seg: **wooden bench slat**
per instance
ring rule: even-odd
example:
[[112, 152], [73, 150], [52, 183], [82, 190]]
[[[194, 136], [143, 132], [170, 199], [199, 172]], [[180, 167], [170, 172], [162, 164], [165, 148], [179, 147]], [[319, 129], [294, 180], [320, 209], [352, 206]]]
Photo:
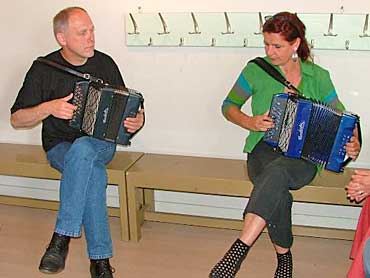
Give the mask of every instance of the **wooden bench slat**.
[[[189, 225], [192, 221], [197, 224], [201, 218], [194, 216], [189, 216], [164, 214], [160, 214], [154, 211], [143, 211], [139, 208], [145, 208], [146, 204], [141, 204], [138, 200], [138, 189], [163, 190], [182, 192], [210, 194], [215, 195], [230, 196], [249, 197], [253, 186], [247, 175], [246, 166], [246, 162], [242, 160], [195, 157], [176, 155], [144, 154], [142, 158], [135, 163], [126, 173], [128, 196], [129, 215], [130, 227], [130, 237], [134, 240], [139, 240], [141, 236], [141, 223], [140, 218], [155, 220], [160, 221], [177, 222], [182, 223], [183, 219], [187, 219]], [[357, 204], [349, 202], [346, 197], [344, 186], [348, 182], [352, 172], [351, 168], [346, 170], [343, 174], [339, 174], [323, 171], [312, 183], [297, 191], [291, 191], [295, 201], [326, 204], [357, 206]], [[202, 223], [211, 223], [208, 225], [218, 227], [220, 220], [208, 218], [206, 221], [203, 216]]]

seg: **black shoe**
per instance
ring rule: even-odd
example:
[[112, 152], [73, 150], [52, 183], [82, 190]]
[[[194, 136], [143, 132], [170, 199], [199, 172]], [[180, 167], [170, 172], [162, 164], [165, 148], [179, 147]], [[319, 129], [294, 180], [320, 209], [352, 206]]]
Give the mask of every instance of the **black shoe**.
[[250, 248], [249, 246], [239, 239], [237, 239], [221, 260], [214, 266], [209, 275], [209, 278], [234, 278], [239, 270]]
[[70, 237], [58, 234], [59, 233], [54, 233], [52, 237], [51, 241], [46, 251], [41, 260], [39, 267], [39, 271], [43, 273], [50, 274], [54, 274], [62, 271], [65, 266], [65, 262], [68, 251], [68, 246], [70, 241]]
[[99, 260], [90, 260], [91, 264], [90, 263], [90, 268], [91, 278], [113, 278], [113, 274], [115, 271], [116, 270], [112, 267], [111, 266], [109, 262], [109, 259], [103, 259]]

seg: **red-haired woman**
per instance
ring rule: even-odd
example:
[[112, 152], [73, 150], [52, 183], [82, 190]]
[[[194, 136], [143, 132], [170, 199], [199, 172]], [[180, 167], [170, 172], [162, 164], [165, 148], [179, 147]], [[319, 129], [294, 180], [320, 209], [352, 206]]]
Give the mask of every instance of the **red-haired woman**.
[[[214, 267], [208, 276], [212, 278], [230, 278], [235, 276], [249, 250], [266, 226], [277, 255], [277, 266], [274, 278], [293, 277], [293, 266], [292, 255], [290, 251], [293, 241], [291, 225], [291, 208], [293, 200], [289, 190], [297, 190], [312, 181], [316, 174], [317, 168], [313, 163], [304, 160], [285, 157], [261, 140], [265, 131], [274, 125], [273, 121], [268, 115], [273, 95], [287, 90], [283, 85], [274, 79], [254, 63], [249, 63], [245, 67], [223, 103], [222, 108], [223, 113], [227, 120], [249, 131], [244, 150], [248, 155], [247, 164], [248, 174], [254, 186], [250, 199], [244, 213], [244, 226], [241, 234], [224, 256]], [[266, 55], [264, 59], [284, 75], [304, 96], [321, 101], [341, 111], [344, 107], [338, 98], [334, 87], [327, 70], [311, 62], [310, 55], [310, 49], [305, 37], [305, 26], [295, 13], [281, 12], [268, 19], [263, 26], [263, 35]], [[346, 146], [347, 155], [355, 159], [360, 151], [360, 143], [355, 135]], [[242, 112], [241, 107], [251, 97], [252, 115], [248, 115]]]

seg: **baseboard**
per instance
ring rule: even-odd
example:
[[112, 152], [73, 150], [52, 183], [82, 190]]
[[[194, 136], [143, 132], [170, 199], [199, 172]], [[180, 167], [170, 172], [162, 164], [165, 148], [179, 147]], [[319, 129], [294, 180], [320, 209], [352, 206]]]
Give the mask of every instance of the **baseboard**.
[[[150, 221], [181, 224], [214, 228], [233, 229], [237, 230], [241, 230], [243, 226], [243, 221], [239, 220], [206, 217], [200, 216], [183, 215], [171, 213], [165, 213], [145, 211], [144, 214], [144, 220]], [[354, 236], [354, 230], [315, 227], [294, 225], [293, 228], [293, 234], [296, 236], [304, 236], [324, 238], [335, 239], [349, 240], [353, 240]]]

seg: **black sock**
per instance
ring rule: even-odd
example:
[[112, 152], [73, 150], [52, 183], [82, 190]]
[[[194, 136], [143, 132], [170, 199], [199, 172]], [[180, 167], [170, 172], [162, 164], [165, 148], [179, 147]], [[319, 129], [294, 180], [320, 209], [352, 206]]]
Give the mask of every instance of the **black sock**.
[[292, 278], [293, 272], [293, 264], [292, 255], [290, 251], [290, 249], [287, 253], [283, 254], [281, 254], [277, 253], [278, 266], [277, 267], [274, 278]]
[[234, 278], [239, 269], [248, 252], [250, 247], [243, 242], [239, 239], [237, 239], [221, 260], [217, 263], [211, 271], [209, 275], [210, 278]]

